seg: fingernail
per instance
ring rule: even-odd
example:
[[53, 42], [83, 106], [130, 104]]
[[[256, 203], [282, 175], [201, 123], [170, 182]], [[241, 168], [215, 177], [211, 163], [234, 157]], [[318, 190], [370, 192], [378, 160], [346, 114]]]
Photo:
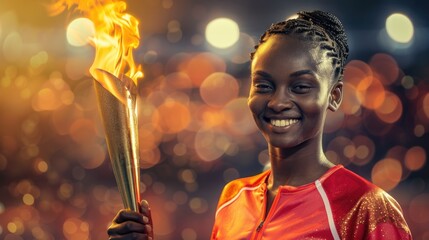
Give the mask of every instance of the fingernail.
[[150, 225], [145, 225], [147, 232], [150, 233], [152, 229]]
[[152, 240], [152, 236], [151, 238], [149, 235], [148, 240]]
[[142, 200], [142, 205], [146, 207], [149, 205], [147, 201], [146, 200]]
[[148, 217], [144, 216], [143, 217], [143, 221], [144, 223], [148, 223], [149, 221]]

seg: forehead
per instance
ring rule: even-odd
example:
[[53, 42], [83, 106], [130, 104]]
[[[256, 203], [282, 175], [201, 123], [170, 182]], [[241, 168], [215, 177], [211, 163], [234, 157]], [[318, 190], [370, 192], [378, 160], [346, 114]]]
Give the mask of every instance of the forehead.
[[324, 59], [324, 58], [318, 48], [314, 46], [312, 42], [303, 41], [291, 36], [278, 34], [270, 36], [267, 41], [260, 45], [254, 56], [252, 63], [252, 71], [265, 69], [263, 70], [269, 71], [270, 69], [275, 70], [283, 69], [283, 71], [290, 70], [296, 70], [308, 69], [317, 72], [320, 64]]

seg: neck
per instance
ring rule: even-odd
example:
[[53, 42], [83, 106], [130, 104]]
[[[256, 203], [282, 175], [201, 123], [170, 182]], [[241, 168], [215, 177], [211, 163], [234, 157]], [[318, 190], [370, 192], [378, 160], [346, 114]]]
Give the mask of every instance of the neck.
[[271, 190], [276, 191], [280, 185], [300, 186], [314, 181], [321, 177], [327, 170], [334, 165], [330, 162], [329, 162], [323, 152], [321, 138], [317, 139], [312, 139], [292, 148], [280, 148], [269, 145], [269, 151], [272, 171], [269, 179], [268, 186]]

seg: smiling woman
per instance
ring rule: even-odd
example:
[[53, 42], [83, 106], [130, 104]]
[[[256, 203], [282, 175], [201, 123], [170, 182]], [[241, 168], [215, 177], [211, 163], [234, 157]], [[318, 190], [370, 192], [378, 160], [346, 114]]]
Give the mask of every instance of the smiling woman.
[[[397, 202], [383, 190], [340, 165], [334, 165], [323, 152], [322, 137], [327, 111], [337, 111], [343, 99], [343, 71], [348, 52], [347, 38], [341, 23], [334, 15], [319, 11], [299, 12], [297, 18], [273, 24], [262, 37], [252, 56], [251, 74], [252, 78], [248, 104], [258, 127], [268, 143], [268, 151], [271, 168], [258, 175], [234, 180], [226, 185], [219, 200], [211, 239], [411, 239], [411, 234]], [[144, 227], [150, 217], [146, 204], [142, 215], [124, 210], [120, 211], [109, 229], [109, 234], [116, 239], [124, 239], [141, 234], [141, 239], [148, 239], [143, 235], [153, 229]]]
[[234, 180], [225, 187], [219, 201], [211, 239], [411, 239], [410, 232], [397, 202], [383, 190], [339, 165], [333, 165], [323, 152], [322, 145], [323, 130], [327, 111], [337, 111], [343, 99], [343, 71], [348, 52], [347, 38], [339, 20], [331, 14], [319, 11], [299, 12], [297, 18], [273, 24], [261, 38], [260, 42], [252, 56], [252, 82], [248, 102], [256, 123], [268, 143], [268, 147], [271, 169], [255, 176]]

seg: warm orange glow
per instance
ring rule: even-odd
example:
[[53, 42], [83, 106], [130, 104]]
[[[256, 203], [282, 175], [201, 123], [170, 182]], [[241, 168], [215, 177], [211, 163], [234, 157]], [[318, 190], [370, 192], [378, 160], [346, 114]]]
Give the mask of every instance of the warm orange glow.
[[160, 143], [160, 139], [161, 135], [160, 134], [156, 134], [152, 131], [148, 130], [148, 128], [142, 127], [140, 128], [139, 129], [139, 138], [145, 140], [139, 142], [139, 147], [142, 151], [151, 150], [157, 148], [159, 143]]
[[370, 61], [369, 64], [373, 70], [379, 74], [381, 82], [385, 85], [389, 85], [397, 81], [400, 73], [400, 70], [397, 64], [395, 59], [391, 56], [387, 54], [382, 53], [378, 53], [373, 56]]
[[343, 86], [344, 95], [343, 96], [343, 100], [340, 107], [340, 110], [344, 113], [348, 115], [354, 114], [358, 112], [360, 110], [361, 106], [361, 93], [357, 90], [355, 86], [354, 86], [350, 83], [345, 82]]
[[370, 85], [372, 81], [372, 77], [373, 73], [371, 68], [365, 62], [357, 60], [351, 60], [346, 66], [344, 74], [344, 82], [349, 83], [356, 88], [360, 85], [360, 90], [366, 90]]
[[183, 104], [174, 100], [169, 99], [160, 106], [158, 108], [154, 113], [152, 120], [153, 124], [160, 132], [165, 133], [177, 133], [181, 131], [186, 128], [189, 124], [191, 119], [190, 116], [190, 112], [188, 108]]
[[253, 116], [249, 109], [247, 105], [247, 98], [241, 97], [242, 98], [237, 98], [233, 100], [226, 104], [224, 108], [225, 118], [228, 128], [232, 132], [230, 133], [235, 133], [239, 135], [248, 135], [253, 132], [257, 131], [257, 127], [254, 121]]
[[204, 127], [211, 128], [215, 126], [218, 126], [224, 123], [225, 121], [225, 114], [221, 111], [207, 107], [205, 108], [204, 108], [202, 113], [201, 114], [202, 121], [200, 122], [202, 123]]
[[83, 239], [81, 240], [89, 239], [89, 229], [90, 227], [88, 223], [77, 218], [69, 218], [64, 222], [63, 227], [63, 231], [64, 235], [68, 240], [75, 239]]
[[363, 93], [361, 97], [362, 97], [361, 101], [364, 106], [369, 109], [375, 109], [379, 107], [383, 104], [385, 97], [385, 89], [383, 85], [379, 79], [375, 76], [373, 76], [370, 84], [368, 87], [366, 81], [362, 81], [357, 87], [357, 90]]
[[94, 142], [96, 137], [95, 130], [94, 122], [88, 119], [86, 119], [82, 118], [75, 121], [70, 127], [69, 132], [72, 139], [77, 143], [84, 145], [91, 142]]
[[403, 109], [402, 108], [402, 103], [398, 96], [391, 92], [386, 91], [385, 93], [385, 97], [384, 101], [375, 111], [377, 115], [380, 119], [381, 120], [387, 123], [393, 123], [397, 121], [398, 121], [402, 114]]
[[376, 163], [372, 170], [371, 178], [373, 183], [387, 191], [391, 190], [397, 186], [401, 179], [402, 175], [402, 167], [401, 163], [397, 160], [392, 158], [386, 158]]
[[142, 157], [140, 160], [140, 167], [144, 169], [150, 168], [151, 167], [155, 165], [159, 162], [161, 158], [161, 154], [158, 148], [156, 148], [149, 150], [145, 150], [140, 148], [140, 154]]
[[201, 53], [192, 57], [182, 70], [188, 75], [192, 82], [194, 86], [200, 86], [207, 77], [213, 73], [218, 72], [224, 72], [226, 69], [226, 65], [224, 61], [220, 58], [213, 54], [209, 53]]
[[238, 95], [239, 88], [237, 80], [232, 76], [226, 73], [217, 72], [210, 75], [205, 79], [201, 85], [200, 90], [200, 94], [202, 98], [208, 105], [212, 106], [219, 107], [223, 106], [230, 101], [236, 98]]
[[200, 129], [200, 131], [196, 134], [195, 141], [194, 145], [196, 152], [201, 159], [205, 161], [211, 161], [215, 160], [219, 158], [227, 151], [231, 144], [230, 139], [225, 135], [221, 132], [217, 132], [212, 129]]
[[99, 167], [104, 161], [106, 157], [106, 153], [104, 149], [100, 144], [88, 142], [86, 145], [80, 145], [78, 149], [79, 153], [76, 157], [75, 157], [83, 168], [88, 169], [93, 169]]
[[418, 170], [422, 168], [426, 162], [426, 150], [419, 146], [416, 146], [411, 148], [406, 152], [405, 157], [405, 166], [410, 170], [414, 171]]
[[[133, 58], [133, 50], [137, 48], [139, 44], [138, 20], [129, 14], [125, 13], [126, 7], [126, 3], [122, 1], [112, 0], [59, 0], [51, 6], [50, 10], [53, 15], [59, 14], [63, 11], [74, 7], [93, 22], [95, 27], [95, 36], [89, 41], [95, 48], [96, 52], [94, 61], [90, 69], [91, 75], [120, 100], [124, 101], [124, 97], [120, 94], [115, 86], [104, 73], [97, 69], [101, 69], [110, 73], [123, 81], [128, 81], [121, 75], [124, 74], [130, 78], [137, 86], [137, 80], [143, 76], [140, 65], [136, 65]], [[125, 82], [126, 85], [130, 84]]]

